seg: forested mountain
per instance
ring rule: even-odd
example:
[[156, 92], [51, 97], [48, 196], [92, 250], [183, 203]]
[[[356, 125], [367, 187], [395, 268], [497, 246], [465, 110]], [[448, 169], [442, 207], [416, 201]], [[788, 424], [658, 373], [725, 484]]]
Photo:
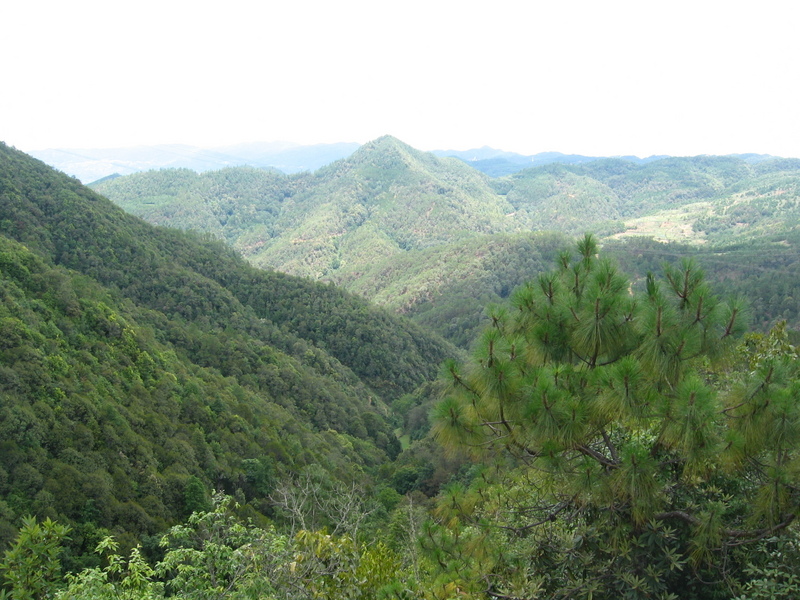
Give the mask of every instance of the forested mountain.
[[342, 269], [359, 270], [376, 258], [396, 255], [405, 251], [454, 241], [471, 234], [512, 231], [512, 222], [507, 215], [514, 209], [489, 187], [489, 179], [456, 159], [442, 159], [416, 150], [389, 136], [364, 145], [353, 155], [310, 174], [288, 177], [246, 169], [234, 169], [196, 176], [186, 171], [168, 171], [139, 174], [102, 183], [95, 188], [128, 210], [149, 220], [188, 229], [201, 228], [226, 239], [256, 266], [273, 267], [289, 273], [320, 278]]
[[0, 330], [0, 540], [7, 543], [20, 517], [31, 512], [79, 526], [74, 535], [75, 552], [91, 551], [93, 530], [106, 527], [130, 539], [157, 533], [189, 514], [212, 488], [238, 494], [254, 516], [271, 511], [264, 501], [276, 479], [317, 463], [332, 480], [368, 482], [371, 473], [401, 450], [389, 420], [388, 404], [433, 377], [452, 347], [409, 322], [334, 287], [252, 267], [216, 240], [148, 225], [73, 180], [2, 144], [0, 148]]
[[[4, 598], [144, 598], [466, 600], [554, 598], [740, 600], [793, 597], [797, 588], [800, 440], [800, 361], [783, 323], [766, 334], [747, 332], [747, 302], [715, 295], [699, 264], [731, 291], [742, 290], [755, 264], [763, 309], [792, 312], [798, 241], [793, 204], [792, 163], [751, 165], [731, 159], [628, 166], [616, 161], [536, 169], [494, 181], [461, 163], [417, 152], [392, 138], [383, 138], [317, 173], [291, 177], [252, 169], [231, 169], [203, 175], [178, 170], [117, 179], [161, 216], [187, 202], [183, 218], [205, 220], [223, 240], [240, 229], [295, 268], [326, 269], [350, 288], [442, 330], [471, 350], [468, 358], [421, 327], [335, 286], [252, 266], [214, 236], [151, 226], [62, 174], [6, 146], [0, 146], [0, 532]], [[581, 218], [596, 225], [637, 213], [640, 200], [670, 211], [718, 207], [730, 220], [751, 213], [753, 230], [773, 228], [771, 237], [743, 236], [738, 244], [690, 246], [644, 238], [569, 241]], [[754, 200], [762, 211], [728, 214]], [[248, 230], [246, 212], [258, 217], [261, 230]], [[483, 326], [474, 308], [488, 303]], [[551, 209], [569, 202], [569, 215]]]
[[[559, 204], [568, 207], [593, 202], [597, 210], [604, 210], [608, 218], [624, 221], [634, 233], [643, 219], [662, 220], [662, 235], [672, 235], [674, 240], [717, 242], [760, 236], [766, 231], [794, 229], [798, 224], [797, 184], [800, 173], [800, 159], [776, 159], [751, 163], [739, 158], [701, 156], [690, 158], [668, 158], [639, 165], [616, 159], [605, 159], [582, 165], [558, 165], [526, 170], [505, 179], [495, 180], [498, 191], [506, 193], [508, 199], [525, 210], [544, 211], [544, 215], [557, 214]], [[689, 230], [669, 229], [671, 225], [685, 224]], [[735, 223], [738, 228], [735, 233], [730, 229]]]
[[[449, 150], [436, 150], [432, 153], [438, 156], [456, 157], [466, 162], [474, 168], [493, 177], [499, 177], [512, 174], [527, 168], [546, 165], [554, 163], [565, 164], [578, 164], [590, 162], [600, 159], [602, 157], [596, 157], [556, 152], [543, 152], [532, 155], [522, 155], [517, 153], [501, 151], [485, 146], [481, 148], [463, 151]], [[635, 156], [626, 156], [618, 158], [635, 163], [645, 163], [665, 157], [663, 156], [653, 156], [645, 158], [639, 158]]]
[[[198, 175], [187, 170], [150, 171], [105, 182], [94, 187], [124, 208], [154, 223], [208, 232], [232, 245], [253, 264], [331, 281], [386, 307], [402, 312], [464, 346], [480, 324], [485, 303], [500, 301], [514, 288], [538, 271], [557, 245], [553, 231], [570, 237], [590, 230], [602, 238], [629, 240], [630, 246], [616, 244], [619, 252], [639, 252], [641, 236], [684, 245], [669, 249], [668, 256], [698, 254], [714, 280], [717, 271], [711, 267], [732, 244], [765, 242], [767, 234], [794, 253], [793, 233], [800, 222], [800, 161], [759, 156], [664, 158], [637, 162], [622, 158], [567, 164], [549, 164], [525, 169], [507, 177], [489, 178], [457, 160], [421, 153], [389, 136], [368, 143], [349, 157], [313, 173], [291, 176], [255, 169], [230, 169]], [[733, 292], [744, 292], [760, 307], [776, 307], [792, 296], [796, 283], [792, 277], [767, 292], [769, 303], [749, 293], [743, 275], [760, 254], [756, 249], [746, 257], [740, 251], [728, 256], [738, 275], [719, 273]], [[792, 324], [797, 323], [794, 309], [764, 310], [761, 323], [767, 324], [788, 310]]]

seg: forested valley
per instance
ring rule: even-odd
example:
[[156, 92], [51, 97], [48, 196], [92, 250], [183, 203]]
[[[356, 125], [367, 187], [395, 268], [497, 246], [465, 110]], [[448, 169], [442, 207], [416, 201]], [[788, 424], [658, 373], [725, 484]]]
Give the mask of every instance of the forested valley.
[[794, 330], [800, 326], [798, 237], [800, 218], [800, 160], [707, 156], [657, 159], [641, 164], [622, 159], [603, 159], [581, 164], [553, 164], [529, 168], [494, 179], [458, 160], [419, 151], [388, 135], [362, 146], [354, 154], [315, 171], [285, 175], [277, 171], [240, 167], [197, 174], [187, 169], [167, 169], [108, 179], [91, 186], [126, 210], [155, 224], [204, 232], [228, 243], [252, 264], [333, 283], [409, 318], [467, 349], [481, 330], [486, 305], [505, 300], [514, 289], [550, 267], [558, 252], [576, 236], [591, 231], [636, 280], [683, 256], [695, 256], [719, 291], [748, 296], [761, 330], [784, 318]]
[[5, 145], [0, 146], [0, 566], [3, 598], [132, 598], [597, 599], [758, 599], [799, 597], [800, 430], [798, 200], [800, 161], [705, 157], [634, 163], [609, 159], [574, 165], [546, 165], [494, 179], [454, 159], [439, 159], [386, 136], [311, 174], [239, 168], [203, 173], [174, 169], [113, 178], [90, 188]]

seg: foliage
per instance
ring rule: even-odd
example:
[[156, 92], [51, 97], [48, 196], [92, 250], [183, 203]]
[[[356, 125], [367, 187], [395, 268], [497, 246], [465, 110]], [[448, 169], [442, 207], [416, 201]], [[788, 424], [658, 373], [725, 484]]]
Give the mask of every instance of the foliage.
[[[294, 538], [279, 534], [271, 527], [264, 529], [242, 520], [236, 513], [239, 508], [230, 497], [216, 495], [211, 511], [193, 514], [185, 524], [172, 527], [160, 542], [165, 556], [153, 568], [145, 561], [139, 548], [133, 548], [127, 560], [117, 553], [120, 544], [111, 537], [104, 537], [94, 551], [104, 557], [104, 565], [85, 569], [67, 576], [63, 586], [59, 586], [57, 557], [62, 526], [49, 521], [40, 526], [31, 518], [14, 546], [44, 569], [37, 578], [26, 567], [14, 572], [10, 598], [33, 599], [52, 597], [60, 600], [97, 599], [138, 599], [153, 600], [168, 597], [202, 600], [226, 599], [239, 600], [260, 598], [273, 600], [350, 598], [367, 600], [411, 598], [414, 582], [410, 581], [398, 554], [382, 543], [361, 545], [348, 536], [334, 536], [323, 532], [299, 531]], [[42, 533], [57, 533], [46, 540], [46, 552], [36, 559], [36, 551], [44, 550]], [[8, 569], [25, 567], [12, 557]]]
[[87, 568], [76, 574], [67, 574], [67, 586], [55, 594], [56, 600], [81, 600], [89, 598], [96, 600], [155, 600], [163, 597], [163, 584], [154, 580], [154, 571], [144, 559], [138, 547], [132, 549], [127, 561], [117, 553], [119, 544], [111, 537], [105, 537], [94, 550], [105, 557], [106, 567]]
[[[528, 542], [521, 562], [533, 566], [535, 584], [550, 593], [571, 589], [580, 597], [709, 597], [707, 568], [717, 572], [717, 592], [743, 579], [742, 565], [729, 557], [734, 547], [781, 531], [792, 521], [798, 508], [793, 492], [799, 430], [797, 364], [784, 356], [764, 358], [753, 372], [744, 372], [715, 389], [709, 368], [729, 353], [742, 329], [744, 309], [737, 301], [721, 302], [712, 294], [696, 264], [685, 260], [680, 267], [666, 266], [663, 283], [648, 275], [644, 289], [632, 294], [629, 282], [608, 259], [597, 257], [596, 242], [588, 235], [577, 244], [577, 257], [563, 253], [556, 269], [515, 292], [511, 306], [493, 309], [490, 324], [468, 365], [450, 364], [446, 369], [452, 392], [435, 410], [435, 433], [446, 446], [469, 449], [493, 466], [467, 488], [455, 486], [441, 500], [439, 531], [429, 537], [436, 552], [456, 547], [458, 562], [472, 562], [488, 590], [517, 597], [518, 563], [495, 551], [464, 558], [465, 548], [501, 548], [499, 541], [479, 541], [503, 531]], [[539, 536], [545, 536], [552, 555], [541, 555]], [[555, 571], [538, 561], [555, 561]]]
[[[128, 215], [78, 183], [5, 146], [0, 147], [0, 415], [0, 546], [12, 541], [18, 520], [27, 513], [69, 524], [75, 532], [66, 556], [70, 569], [92, 564], [95, 545], [113, 530], [124, 552], [159, 534], [206, 504], [208, 491], [217, 487], [237, 496], [261, 520], [272, 511], [268, 498], [275, 481], [315, 462], [340, 482], [369, 481], [375, 470], [401, 450], [388, 415], [388, 404], [433, 376], [438, 362], [453, 349], [404, 320], [332, 287], [252, 268], [217, 242], [171, 230], [157, 229]], [[151, 542], [142, 552], [158, 554]]]
[[675, 243], [667, 244], [648, 239], [627, 239], [621, 242], [606, 242], [603, 251], [614, 257], [626, 271], [637, 281], [643, 281], [648, 271], [656, 270], [664, 261], [675, 263], [686, 257], [692, 257], [703, 269], [710, 284], [727, 295], [746, 297], [753, 313], [753, 325], [762, 331], [767, 331], [779, 321], [786, 320], [789, 330], [797, 330], [800, 326], [800, 304], [795, 300], [800, 294], [800, 281], [796, 274], [800, 272], [800, 237], [797, 231], [783, 233], [775, 233], [750, 241], [741, 241], [735, 244], [709, 247], [705, 246], [695, 247]]
[[167, 579], [166, 590], [172, 594], [185, 598], [208, 600], [219, 598], [249, 598], [272, 594], [270, 573], [277, 568], [274, 564], [286, 559], [287, 539], [270, 529], [261, 529], [249, 524], [243, 524], [234, 513], [234, 506], [231, 498], [217, 495], [213, 510], [206, 512], [196, 512], [188, 520], [186, 524], [173, 527], [161, 540], [161, 545], [166, 551], [164, 558], [157, 566], [157, 572]]
[[750, 563], [744, 568], [749, 579], [743, 587], [742, 593], [736, 596], [734, 600], [772, 600], [796, 598], [800, 593], [800, 576], [797, 571], [800, 564], [800, 556], [797, 530], [793, 527], [787, 536], [769, 538], [762, 540], [750, 555]]
[[33, 517], [25, 517], [15, 543], [5, 552], [3, 561], [0, 565], [8, 590], [7, 597], [13, 600], [38, 600], [51, 597], [55, 586], [60, 579], [61, 567], [59, 556], [62, 544], [69, 532], [69, 527], [56, 523], [48, 518], [39, 524]]

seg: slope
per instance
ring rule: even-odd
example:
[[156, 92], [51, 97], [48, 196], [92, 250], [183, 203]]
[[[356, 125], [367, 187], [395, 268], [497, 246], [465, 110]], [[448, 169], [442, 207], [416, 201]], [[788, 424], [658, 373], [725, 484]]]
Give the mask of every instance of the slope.
[[252, 268], [220, 243], [145, 224], [73, 180], [6, 146], [0, 144], [0, 324], [4, 332], [0, 354], [0, 440], [0, 536], [7, 535], [12, 521], [26, 511], [88, 526], [115, 527], [132, 535], [152, 534], [186, 514], [186, 491], [192, 479], [241, 494], [255, 512], [265, 512], [270, 478], [317, 462], [336, 478], [359, 479], [400, 450], [386, 419], [386, 403], [434, 376], [439, 362], [453, 350], [413, 325], [330, 286]]
[[[464, 346], [480, 317], [483, 303], [497, 300], [531, 273], [528, 267], [539, 261], [535, 232], [554, 231], [573, 236], [590, 230], [600, 237], [645, 237], [696, 244], [726, 244], [794, 230], [800, 222], [800, 162], [786, 159], [707, 156], [645, 160], [604, 159], [578, 164], [553, 164], [529, 168], [508, 177], [491, 179], [454, 159], [441, 159], [386, 136], [362, 147], [358, 152], [313, 174], [290, 177], [252, 170], [226, 170], [199, 176], [182, 172], [155, 172], [111, 181], [97, 188], [123, 207], [154, 222], [209, 232], [227, 241], [254, 264], [332, 281], [379, 304], [404, 312], [416, 321]], [[520, 265], [518, 272], [505, 265]]]
[[[120, 178], [98, 185], [96, 189], [133, 213], [157, 222], [187, 229], [198, 228], [226, 239], [254, 264], [294, 274], [320, 278], [346, 266], [356, 269], [377, 257], [395, 256], [405, 251], [450, 242], [472, 234], [512, 231], [511, 207], [490, 189], [487, 178], [456, 159], [442, 159], [416, 150], [387, 135], [365, 145], [348, 158], [336, 162], [311, 174], [285, 178], [238, 169], [220, 172], [230, 175], [225, 183], [210, 184], [201, 192], [200, 177], [187, 183], [185, 172], [154, 173], [130, 178]], [[262, 191], [253, 190], [249, 179], [265, 180]]]

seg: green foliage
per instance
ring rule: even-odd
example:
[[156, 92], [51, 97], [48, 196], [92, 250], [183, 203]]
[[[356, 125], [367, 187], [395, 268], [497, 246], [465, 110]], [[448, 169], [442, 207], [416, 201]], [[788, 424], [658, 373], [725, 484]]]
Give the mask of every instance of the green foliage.
[[187, 481], [184, 490], [185, 514], [190, 515], [195, 512], [205, 512], [211, 508], [210, 500], [207, 495], [205, 487], [200, 479], [194, 476], [190, 476]]
[[621, 266], [637, 281], [643, 281], [648, 271], [655, 271], [663, 261], [674, 263], [685, 257], [692, 257], [703, 269], [709, 282], [716, 289], [730, 296], [746, 297], [753, 313], [753, 325], [764, 332], [781, 320], [787, 321], [788, 329], [795, 330], [800, 326], [800, 304], [795, 300], [800, 294], [800, 282], [796, 275], [800, 270], [800, 238], [797, 231], [761, 236], [757, 239], [729, 245], [692, 247], [687, 245], [658, 243], [650, 239], [628, 239], [622, 242], [607, 242], [603, 250], [618, 260]]
[[98, 542], [95, 552], [103, 557], [103, 564], [66, 575], [65, 585], [59, 589], [57, 554], [66, 529], [48, 520], [40, 527], [31, 518], [20, 535], [16, 547], [26, 550], [27, 556], [23, 561], [12, 550], [7, 555], [11, 598], [35, 599], [49, 597], [59, 600], [98, 599], [138, 599], [153, 600], [168, 597], [204, 600], [287, 599], [331, 599], [348, 598], [370, 600], [417, 597], [399, 554], [381, 542], [365, 546], [357, 544], [349, 535], [335, 536], [322, 532], [301, 531], [293, 538], [276, 533], [272, 527], [262, 529], [242, 520], [237, 513], [241, 508], [228, 497], [216, 494], [212, 510], [193, 513], [185, 524], [172, 527], [161, 540], [164, 558], [152, 567], [145, 561], [138, 547], [132, 549], [127, 560], [118, 553], [119, 543], [109, 535]]
[[749, 558], [751, 562], [744, 568], [749, 579], [743, 587], [742, 593], [736, 596], [734, 600], [772, 600], [796, 598], [800, 593], [800, 576], [797, 571], [800, 564], [800, 554], [798, 546], [798, 537], [796, 529], [792, 529], [788, 536], [769, 538], [761, 541]]
[[203, 491], [217, 486], [247, 502], [255, 518], [262, 519], [272, 510], [267, 499], [274, 481], [315, 463], [341, 482], [369, 481], [376, 469], [400, 451], [386, 406], [436, 374], [436, 364], [453, 349], [403, 320], [335, 288], [253, 268], [217, 242], [171, 230], [157, 229], [128, 215], [78, 183], [3, 145], [0, 149], [0, 389], [0, 545], [8, 544], [15, 536], [14, 522], [27, 513], [68, 523], [77, 533], [68, 552], [71, 566], [87, 564], [101, 529], [114, 530], [124, 551], [159, 534], [195, 510], [206, 508]]
[[272, 530], [264, 530], [241, 522], [234, 513], [235, 506], [230, 498], [217, 495], [213, 511], [193, 513], [186, 524], [173, 527], [161, 540], [161, 545], [166, 551], [164, 558], [157, 567], [157, 572], [167, 579], [166, 589], [169, 593], [185, 598], [208, 600], [219, 598], [252, 598], [272, 595], [270, 574], [275, 565], [286, 558], [285, 548], [287, 540]]
[[[784, 530], [799, 509], [794, 494], [798, 415], [797, 363], [785, 355], [765, 357], [754, 372], [725, 372], [730, 381], [718, 389], [712, 387], [714, 363], [721, 369], [742, 330], [743, 308], [738, 302], [722, 302], [712, 294], [696, 264], [687, 260], [678, 267], [666, 266], [663, 283], [648, 275], [643, 289], [636, 293], [611, 261], [597, 256], [596, 242], [588, 235], [577, 244], [577, 253], [561, 255], [556, 269], [516, 291], [510, 306], [491, 310], [491, 322], [467, 365], [446, 367], [451, 393], [435, 410], [435, 433], [445, 446], [468, 449], [492, 466], [468, 488], [453, 486], [441, 497], [437, 530], [431, 532], [431, 553], [447, 553], [457, 559], [457, 573], [471, 568], [513, 596], [519, 571], [515, 561], [533, 561], [532, 545], [547, 539], [558, 567], [549, 580], [541, 579], [548, 567], [541, 563], [525, 581], [551, 593], [568, 589], [581, 590], [582, 597], [705, 597], [715, 589], [704, 590], [705, 569], [717, 569], [722, 581], [743, 581], [742, 563], [726, 562], [725, 557], [745, 540]], [[503, 530], [527, 540], [523, 555], [495, 552], [465, 555], [473, 545], [491, 548], [503, 545]], [[584, 558], [570, 568], [568, 556]], [[484, 535], [501, 538], [478, 542]]]
[[[391, 138], [381, 138], [352, 157], [313, 174], [289, 177], [248, 168], [199, 175], [186, 171], [166, 171], [108, 183], [149, 219], [200, 230], [234, 244], [254, 262], [333, 281], [417, 320], [417, 327], [335, 287], [253, 268], [210, 237], [148, 227], [81, 186], [0, 145], [0, 542], [10, 544], [3, 565], [7, 597], [28, 597], [364, 598], [459, 597], [691, 598], [792, 596], [794, 539], [783, 537], [795, 518], [800, 426], [795, 297], [795, 163], [749, 165], [735, 159], [672, 159], [641, 166], [616, 161], [529, 170], [493, 184], [464, 165], [417, 152]], [[683, 208], [704, 212], [694, 234], [728, 242], [745, 226], [756, 235], [775, 228], [773, 237], [708, 250], [636, 240], [608, 246], [635, 276], [631, 281], [586, 236], [572, 253], [560, 252], [564, 236], [530, 232], [545, 227], [573, 233], [590, 223], [611, 233], [623, 219]], [[474, 344], [472, 360], [444, 367], [452, 393], [433, 409], [434, 429], [445, 450], [431, 442], [428, 417], [438, 386], [423, 384], [455, 349], [425, 331], [435, 329], [466, 349], [485, 322], [490, 326]], [[729, 352], [742, 328], [742, 303], [719, 301], [702, 273], [721, 288], [752, 297], [761, 328], [786, 318], [768, 334], [750, 334], [735, 357]], [[53, 518], [72, 527], [66, 546], [31, 531], [59, 530]], [[59, 591], [59, 555], [74, 573]], [[425, 503], [441, 490], [430, 522], [423, 527]], [[207, 497], [213, 486], [237, 497], [238, 505], [225, 496]], [[662, 281], [649, 274], [667, 258]], [[540, 273], [554, 259], [558, 269]]]
[[61, 546], [70, 531], [68, 527], [47, 519], [40, 523], [34, 517], [25, 517], [17, 537], [13, 544], [4, 554], [3, 561], [0, 565], [6, 583], [7, 597], [13, 600], [39, 600], [51, 597], [60, 580], [61, 570], [60, 558]]
[[100, 600], [155, 600], [163, 597], [163, 584], [154, 580], [155, 572], [144, 559], [138, 547], [132, 549], [127, 561], [117, 553], [119, 545], [112, 537], [106, 537], [97, 545], [95, 552], [105, 557], [106, 566], [85, 569], [79, 573], [67, 575], [67, 586], [55, 594], [56, 600], [81, 600], [85, 599]]

